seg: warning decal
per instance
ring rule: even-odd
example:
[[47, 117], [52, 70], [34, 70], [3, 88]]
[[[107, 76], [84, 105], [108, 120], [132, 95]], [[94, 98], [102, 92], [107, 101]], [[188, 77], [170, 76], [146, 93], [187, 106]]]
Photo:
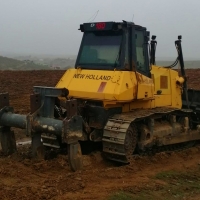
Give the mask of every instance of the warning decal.
[[108, 82], [101, 82], [100, 86], [99, 87], [97, 92], [102, 93], [103, 92], [105, 87], [107, 83]]

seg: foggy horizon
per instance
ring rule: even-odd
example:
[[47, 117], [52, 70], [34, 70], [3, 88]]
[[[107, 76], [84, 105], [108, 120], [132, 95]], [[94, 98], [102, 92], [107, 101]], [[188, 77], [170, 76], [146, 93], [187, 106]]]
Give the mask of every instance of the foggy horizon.
[[[7, 52], [1, 52], [0, 50], [0, 56], [13, 58], [18, 59], [20, 57], [27, 57], [48, 58], [54, 59], [57, 58], [68, 58], [73, 59], [75, 60], [77, 56], [76, 54], [72, 55], [68, 54], [53, 54], [37, 53], [23, 53]], [[159, 56], [161, 57], [156, 56], [156, 61], [175, 61], [175, 60], [177, 57], [177, 55], [174, 55], [174, 57], [170, 57], [164, 56], [165, 57]], [[200, 57], [188, 57], [184, 56], [184, 60], [187, 61], [200, 61]]]
[[200, 59], [199, 52], [200, 41], [198, 39], [200, 30], [197, 25], [200, 20], [200, 15], [199, 10], [200, 2], [196, 0], [189, 1], [185, 0], [179, 1], [165, 0], [161, 1], [157, 0], [148, 1], [142, 0], [137, 0], [133, 1], [129, 0], [119, 1], [110, 0], [105, 2], [96, 2], [89, 0], [68, 2], [64, 0], [53, 1], [51, 0], [33, 1], [29, 0], [25, 1], [21, 0], [14, 1], [10, 0], [0, 0], [0, 25], [1, 29], [0, 46], [0, 55], [7, 54], [30, 55], [39, 55], [66, 56], [64, 55], [76, 56], [81, 42], [82, 34], [78, 29], [80, 24], [93, 21], [112, 21], [119, 22], [123, 20], [132, 21], [136, 24], [146, 27], [149, 32], [150, 30], [151, 35], [156, 35], [158, 43], [156, 54], [157, 59], [164, 58], [176, 59], [177, 55], [174, 43], [178, 35], [182, 35], [183, 54], [185, 59]]

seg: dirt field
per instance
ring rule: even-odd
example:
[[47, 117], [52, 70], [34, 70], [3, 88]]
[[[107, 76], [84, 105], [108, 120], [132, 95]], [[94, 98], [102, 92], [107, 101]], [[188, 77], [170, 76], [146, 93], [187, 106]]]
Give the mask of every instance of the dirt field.
[[[13, 199], [25, 199], [29, 200], [34, 199], [53, 199], [57, 200], [66, 199], [105, 199], [110, 200], [119, 199], [123, 200], [132, 199], [146, 200], [147, 199], [186, 199], [195, 200], [200, 199], [200, 146], [178, 152], [168, 152], [157, 154], [153, 156], [136, 157], [130, 165], [120, 166], [112, 162], [103, 160], [100, 152], [95, 152], [90, 155], [84, 156], [84, 170], [75, 173], [71, 172], [68, 165], [67, 156], [60, 155], [53, 159], [49, 160], [36, 160], [30, 159], [29, 152], [29, 146], [20, 146], [18, 152], [8, 157], [3, 156], [0, 152], [0, 199], [4, 199], [8, 200]], [[10, 95], [10, 104], [15, 108], [15, 112], [25, 114], [29, 113], [29, 96], [34, 85], [55, 86], [62, 75], [65, 71], [0, 71], [0, 92], [8, 91]], [[187, 70], [189, 86], [196, 89], [200, 89], [200, 69]], [[23, 139], [23, 131], [15, 130], [17, 139]]]

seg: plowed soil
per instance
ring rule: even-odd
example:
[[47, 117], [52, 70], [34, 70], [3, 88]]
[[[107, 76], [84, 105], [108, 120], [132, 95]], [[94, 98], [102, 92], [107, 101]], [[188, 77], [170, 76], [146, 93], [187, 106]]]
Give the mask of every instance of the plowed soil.
[[[84, 157], [84, 169], [77, 172], [71, 172], [69, 168], [67, 157], [66, 155], [60, 155], [49, 160], [37, 160], [31, 159], [29, 155], [30, 149], [28, 145], [18, 146], [18, 152], [10, 156], [5, 156], [0, 152], [0, 199], [4, 199], [8, 200], [13, 199], [25, 199], [29, 200], [34, 199], [53, 199], [57, 200], [64, 199], [139, 199], [200, 199], [200, 147], [198, 146], [189, 149], [176, 152], [165, 152], [150, 156], [138, 157], [134, 158], [131, 164], [120, 166], [115, 163], [104, 160], [100, 152], [95, 152]], [[61, 77], [64, 71], [0, 71], [0, 92], [9, 92], [10, 96], [10, 105], [14, 107], [16, 113], [26, 114], [30, 111], [29, 106], [29, 96], [32, 91], [33, 86], [55, 86], [58, 81]], [[191, 70], [187, 70], [189, 87], [197, 89], [200, 89], [200, 69]], [[15, 133], [18, 140], [25, 138], [22, 131], [16, 129]]]

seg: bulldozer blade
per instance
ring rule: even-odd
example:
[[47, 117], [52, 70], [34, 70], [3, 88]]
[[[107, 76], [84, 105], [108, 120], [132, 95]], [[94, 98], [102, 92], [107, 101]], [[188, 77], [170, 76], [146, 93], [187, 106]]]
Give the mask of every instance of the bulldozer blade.
[[81, 150], [81, 146], [80, 146], [79, 142], [76, 143], [68, 144], [68, 158], [70, 167], [72, 171], [76, 171], [82, 169], [83, 165], [82, 154]]
[[1, 127], [0, 130], [0, 148], [4, 154], [9, 155], [17, 151], [16, 146], [15, 136], [13, 131], [10, 130], [10, 127]]
[[45, 152], [44, 147], [41, 141], [41, 134], [39, 133], [34, 133], [32, 137], [32, 141], [31, 143], [32, 147], [32, 151], [33, 157], [40, 159], [44, 159], [45, 157]]

